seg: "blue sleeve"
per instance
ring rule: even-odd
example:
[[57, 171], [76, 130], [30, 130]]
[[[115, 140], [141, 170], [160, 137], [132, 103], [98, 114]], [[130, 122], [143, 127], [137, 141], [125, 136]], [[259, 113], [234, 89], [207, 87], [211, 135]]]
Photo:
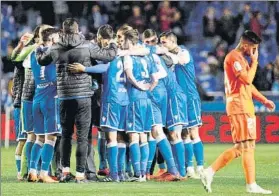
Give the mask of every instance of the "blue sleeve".
[[85, 68], [85, 72], [90, 73], [102, 73], [106, 72], [109, 66], [109, 63], [105, 64], [99, 64], [94, 66], [88, 67]]

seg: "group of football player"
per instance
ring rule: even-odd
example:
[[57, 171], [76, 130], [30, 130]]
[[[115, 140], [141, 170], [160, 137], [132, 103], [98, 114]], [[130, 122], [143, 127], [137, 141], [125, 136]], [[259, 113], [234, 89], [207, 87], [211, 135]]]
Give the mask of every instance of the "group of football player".
[[[24, 34], [12, 54], [12, 58], [16, 66], [15, 70], [13, 94], [15, 106], [14, 115], [16, 126], [18, 143], [15, 154], [16, 163], [19, 181], [26, 177], [29, 182], [42, 182], [49, 183], [75, 181], [79, 183], [89, 182], [90, 178], [94, 181], [113, 182], [129, 181], [143, 182], [147, 180], [166, 181], [178, 181], [190, 178], [199, 178], [204, 163], [203, 145], [199, 136], [199, 128], [202, 124], [201, 119], [201, 102], [195, 82], [195, 70], [193, 58], [185, 47], [177, 44], [177, 37], [172, 31], [164, 32], [158, 36], [153, 29], [146, 29], [141, 36], [137, 30], [127, 25], [121, 26], [115, 34], [110, 25], [102, 25], [97, 32], [97, 39], [87, 38], [78, 31], [78, 22], [71, 18], [64, 21], [62, 31], [48, 25], [40, 25], [31, 33]], [[99, 124], [93, 124], [98, 127], [99, 134], [98, 145], [100, 161], [99, 174], [107, 176], [101, 179], [91, 175], [95, 173], [91, 167], [94, 163], [92, 150], [92, 122], [97, 115], [99, 119]], [[71, 140], [74, 132], [74, 124], [76, 125], [77, 141], [77, 161], [76, 176], [72, 175], [70, 171]], [[98, 85], [101, 90], [101, 99], [97, 99], [97, 92], [90, 74], [102, 74], [102, 84]], [[158, 158], [161, 159], [158, 173], [153, 176], [154, 164]], [[193, 157], [195, 157], [197, 165], [196, 170], [194, 168]], [[98, 103], [100, 103], [100, 114], [98, 115]]]

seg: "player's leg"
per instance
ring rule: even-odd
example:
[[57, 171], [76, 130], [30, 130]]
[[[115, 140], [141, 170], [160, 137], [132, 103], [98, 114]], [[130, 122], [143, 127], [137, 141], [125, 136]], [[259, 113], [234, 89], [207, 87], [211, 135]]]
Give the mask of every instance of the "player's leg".
[[[38, 163], [41, 156], [42, 148], [44, 144], [45, 139], [44, 135], [37, 135], [36, 138], [36, 140], [32, 148], [31, 153], [30, 168], [28, 176], [28, 182], [37, 182], [38, 179], [37, 176], [38, 175], [37, 170]], [[40, 122], [36, 120], [35, 122]], [[43, 121], [41, 121], [42, 123], [43, 125]], [[36, 128], [36, 125], [35, 126]], [[42, 128], [43, 130], [43, 127]]]
[[14, 108], [14, 117], [15, 127], [16, 137], [18, 142], [15, 153], [16, 166], [17, 170], [17, 178], [18, 180], [22, 180], [23, 178], [21, 175], [21, 164], [23, 148], [25, 144], [26, 140], [26, 134], [24, 133], [22, 133], [22, 125], [21, 121], [20, 108]]
[[148, 161], [147, 166], [147, 180], [150, 180], [150, 176], [151, 177], [150, 175], [151, 171], [150, 173], [151, 168], [154, 158], [156, 159], [156, 142], [155, 138], [152, 137], [151, 133], [149, 133], [148, 137], [149, 153]]
[[169, 133], [173, 150], [175, 156], [177, 160], [178, 169], [181, 177], [185, 177], [186, 176], [185, 161], [185, 149], [181, 138], [182, 130], [182, 125], [177, 125], [172, 127], [168, 130], [170, 131]]
[[58, 181], [52, 179], [49, 175], [49, 170], [54, 153], [54, 149], [57, 138], [56, 134], [60, 134], [59, 130], [57, 130], [56, 123], [56, 117], [55, 112], [56, 114], [55, 107], [55, 101], [54, 96], [50, 98], [50, 94], [49, 98], [45, 98], [41, 105], [41, 110], [43, 114], [44, 118], [44, 129], [45, 141], [43, 146], [42, 151], [41, 157], [42, 161], [40, 176], [40, 180], [45, 183], [57, 183]]
[[118, 172], [119, 180], [122, 181], [126, 181], [125, 176], [125, 169], [126, 155], [126, 151], [127, 145], [126, 147], [125, 133], [123, 132], [118, 132], [117, 135], [118, 151], [117, 163], [118, 165]]
[[83, 98], [81, 99], [76, 99], [77, 105], [77, 109], [75, 121], [77, 129], [76, 136], [77, 134], [77, 139], [76, 160], [76, 183], [83, 183], [87, 182], [87, 181], [85, 177], [85, 169], [87, 156], [88, 146], [88, 134], [91, 122], [91, 98]]
[[158, 166], [159, 170], [158, 171], [154, 176], [154, 177], [158, 177], [167, 171], [166, 168], [164, 157], [163, 158], [162, 154], [158, 148], [157, 147], [158, 151], [157, 149], [157, 155], [156, 159]]
[[27, 139], [25, 145], [25, 151], [24, 153], [26, 157], [27, 161], [27, 166], [28, 170], [30, 169], [31, 153], [32, 147], [36, 138], [35, 134], [33, 132], [33, 115], [32, 111], [33, 103], [28, 101], [22, 101], [21, 115], [23, 132], [27, 133]]
[[118, 174], [118, 170], [117, 159], [118, 155], [117, 138], [117, 130], [110, 128], [106, 127], [102, 127], [102, 132], [103, 130], [106, 134], [107, 142], [108, 160], [110, 172], [109, 176], [102, 180], [104, 182], [119, 182]]
[[108, 175], [109, 172], [107, 166], [107, 143], [105, 133], [99, 130], [98, 133], [98, 147], [99, 163], [99, 168], [98, 175], [104, 176]]
[[60, 105], [59, 109], [60, 119], [62, 130], [61, 142], [60, 149], [61, 157], [62, 171], [62, 175], [60, 179], [60, 182], [68, 182], [72, 180], [73, 180], [73, 178], [70, 172], [70, 158], [72, 150], [72, 146], [71, 142], [72, 140], [72, 136], [74, 132], [74, 128], [75, 118], [77, 107], [77, 103], [73, 100], [60, 100]]
[[182, 132], [182, 138], [184, 143], [185, 151], [185, 165], [188, 178], [189, 177], [193, 177], [194, 173], [195, 174], [194, 170], [193, 159], [194, 154], [193, 150], [193, 146], [192, 141], [190, 137], [190, 135], [187, 128], [184, 128]]
[[141, 159], [140, 163], [141, 171], [141, 181], [146, 181], [147, 165], [149, 154], [149, 148], [147, 138], [147, 133], [140, 133], [140, 147]]
[[134, 178], [131, 178], [132, 181], [139, 181], [141, 174], [141, 166], [140, 168], [141, 155], [139, 143], [139, 134], [135, 132], [134, 133], [130, 132], [129, 135], [129, 139], [130, 143], [129, 147], [131, 160], [134, 172]]

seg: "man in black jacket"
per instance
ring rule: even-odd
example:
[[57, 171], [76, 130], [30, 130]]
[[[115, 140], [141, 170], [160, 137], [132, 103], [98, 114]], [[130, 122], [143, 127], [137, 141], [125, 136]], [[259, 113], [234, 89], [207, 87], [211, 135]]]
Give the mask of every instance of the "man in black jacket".
[[117, 53], [117, 45], [111, 42], [107, 48], [100, 49], [98, 45], [85, 40], [83, 35], [78, 34], [78, 22], [70, 17], [63, 22], [63, 32], [58, 43], [54, 45], [45, 52], [41, 50], [37, 50], [37, 59], [39, 64], [43, 65], [47, 65], [53, 62], [57, 64], [57, 82], [58, 96], [60, 100], [60, 114], [62, 130], [61, 149], [62, 156], [63, 176], [60, 181], [65, 182], [70, 171], [71, 140], [74, 129], [74, 124], [76, 124], [77, 129], [76, 172], [76, 182], [81, 183], [86, 181], [84, 173], [86, 162], [88, 146], [88, 130], [90, 130], [91, 110], [91, 96], [94, 94], [91, 88], [92, 82], [91, 77], [86, 73], [71, 73], [68, 69], [68, 64], [80, 63], [86, 66], [91, 66], [91, 61], [92, 59], [104, 61], [109, 61], [113, 60]]

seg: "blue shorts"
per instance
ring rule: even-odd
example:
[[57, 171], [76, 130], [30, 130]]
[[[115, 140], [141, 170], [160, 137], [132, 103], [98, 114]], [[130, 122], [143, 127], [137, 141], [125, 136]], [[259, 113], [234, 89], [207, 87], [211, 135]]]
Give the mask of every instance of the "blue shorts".
[[59, 133], [61, 132], [57, 130], [56, 118], [55, 99], [53, 95], [50, 95], [45, 97], [39, 101], [34, 100], [33, 105], [34, 125], [34, 132], [36, 135], [40, 135], [53, 134]]
[[178, 92], [174, 94], [170, 94], [168, 97], [168, 101], [167, 120], [167, 128], [170, 129], [177, 125], [181, 125], [185, 126], [188, 125], [187, 103], [187, 98], [185, 94], [181, 92]]
[[187, 128], [198, 127], [202, 125], [201, 114], [201, 102], [199, 98], [188, 98], [187, 108], [188, 114], [188, 119], [189, 123], [187, 127]]
[[128, 106], [127, 114], [126, 129], [127, 132], [134, 132], [139, 133], [150, 132], [151, 128], [154, 123], [154, 117], [153, 112], [152, 103], [150, 99], [140, 99], [138, 100], [130, 103]]
[[163, 91], [164, 92], [156, 93], [152, 93], [152, 97], [151, 97], [153, 109], [154, 115], [154, 125], [162, 125], [164, 128], [166, 125], [167, 107], [167, 102], [168, 98], [167, 96], [167, 92]]
[[125, 130], [125, 126], [126, 116], [127, 106], [123, 106], [117, 103], [109, 102], [104, 102], [106, 103], [102, 103], [101, 108], [100, 122], [100, 126], [103, 127], [109, 128], [110, 131], [123, 131]]
[[21, 105], [22, 105], [21, 111], [22, 121], [22, 128], [23, 128], [22, 132], [26, 133], [30, 133], [34, 132], [33, 127], [34, 129], [33, 113], [32, 109], [33, 105], [33, 102], [31, 101], [27, 101], [23, 100]]
[[21, 113], [20, 115], [21, 111], [21, 109], [19, 108], [14, 108], [14, 121], [16, 137], [16, 141], [23, 140], [25, 140], [27, 137], [26, 133], [23, 133], [22, 130]]

